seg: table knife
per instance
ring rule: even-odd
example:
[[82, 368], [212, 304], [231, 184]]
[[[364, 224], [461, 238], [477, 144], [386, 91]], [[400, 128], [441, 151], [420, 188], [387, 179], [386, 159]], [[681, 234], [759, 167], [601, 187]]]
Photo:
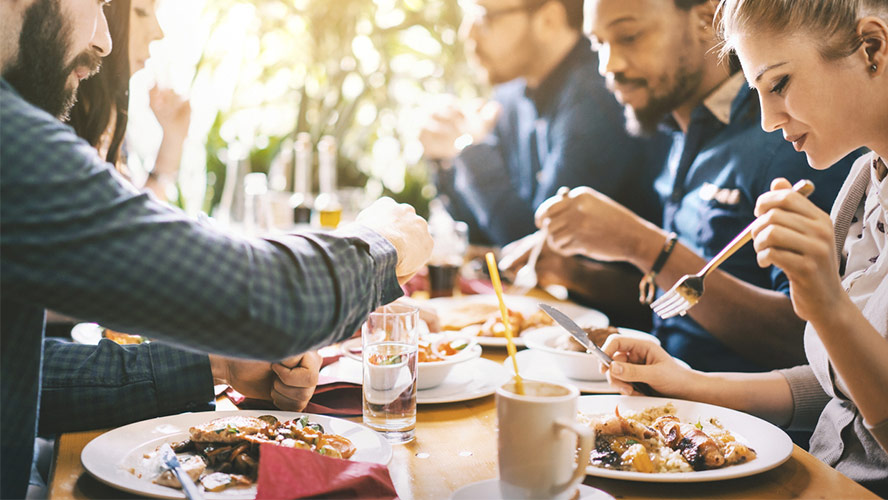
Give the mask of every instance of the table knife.
[[167, 442], [158, 449], [164, 464], [175, 474], [181, 485], [185, 495], [190, 500], [203, 500], [203, 496], [201, 492], [181, 465], [175, 453]]
[[[561, 326], [571, 334], [573, 338], [579, 342], [586, 350], [589, 353], [597, 356], [604, 365], [609, 368], [612, 362], [612, 358], [608, 355], [589, 339], [587, 333], [569, 317], [554, 307], [547, 304], [539, 304], [540, 308]], [[634, 389], [642, 394], [650, 396], [659, 396], [648, 384], [641, 382], [632, 382], [631, 384]]]

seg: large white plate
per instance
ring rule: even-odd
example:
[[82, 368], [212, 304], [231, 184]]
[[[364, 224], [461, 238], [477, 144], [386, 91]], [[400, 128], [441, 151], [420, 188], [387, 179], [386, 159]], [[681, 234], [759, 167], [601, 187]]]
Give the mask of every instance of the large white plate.
[[594, 396], [580, 396], [578, 403], [578, 410], [588, 414], [612, 414], [618, 404], [621, 411], [640, 411], [653, 406], [661, 406], [671, 402], [676, 409], [676, 415], [684, 422], [693, 422], [714, 417], [740, 441], [755, 450], [757, 457], [751, 461], [746, 463], [713, 470], [676, 473], [660, 473], [650, 474], [637, 472], [619, 471], [588, 466], [586, 471], [588, 475], [616, 479], [650, 482], [695, 482], [723, 480], [753, 475], [775, 468], [789, 459], [793, 449], [793, 443], [786, 433], [772, 424], [757, 417], [735, 410], [707, 404], [673, 399], [636, 396], [596, 395]]
[[[582, 327], [604, 327], [609, 325], [609, 319], [605, 314], [595, 309], [589, 308], [568, 302], [508, 294], [503, 296], [507, 307], [527, 316], [539, 310], [538, 304], [545, 303], [554, 306], [570, 317]], [[496, 295], [471, 295], [459, 297], [441, 297], [428, 300], [428, 304], [433, 306], [440, 315], [445, 315], [449, 309], [461, 306], [467, 303], [481, 303], [499, 305]], [[508, 341], [503, 337], [487, 337], [477, 336], [478, 343], [483, 346], [505, 347]], [[473, 335], [477, 335], [481, 325], [473, 325], [463, 329], [462, 332]], [[516, 346], [524, 346], [524, 340], [519, 336], [514, 339]]]
[[[508, 371], [496, 362], [483, 358], [477, 358], [454, 367], [441, 384], [432, 388], [417, 391], [417, 404], [432, 404], [447, 403], [471, 400], [493, 394], [499, 386], [503, 385], [511, 375]], [[358, 384], [362, 383], [361, 363], [349, 358], [341, 358], [340, 360], [325, 367], [320, 371], [321, 375], [337, 378], [344, 381]]]
[[[604, 394], [612, 394], [618, 392], [604, 380], [598, 381], [579, 380], [568, 378], [556, 364], [552, 363], [551, 357], [543, 351], [531, 349], [526, 349], [515, 354], [521, 376], [531, 380], [537, 380], [575, 386], [581, 393]], [[514, 374], [511, 358], [507, 357], [503, 364], [510, 375]]]
[[[185, 498], [181, 490], [153, 484], [148, 476], [140, 478], [130, 472], [131, 468], [138, 470], [142, 464], [144, 454], [153, 452], [164, 442], [181, 441], [187, 437], [189, 427], [207, 422], [216, 418], [237, 415], [258, 416], [271, 414], [282, 420], [288, 420], [308, 415], [311, 421], [321, 424], [326, 432], [341, 435], [351, 440], [357, 449], [351, 460], [377, 463], [387, 465], [392, 456], [392, 448], [381, 435], [362, 425], [341, 419], [319, 415], [272, 410], [248, 410], [187, 413], [141, 421], [109, 431], [90, 441], [81, 453], [81, 462], [88, 472], [102, 482], [124, 491], [157, 498]], [[216, 499], [255, 498], [256, 490], [255, 485], [249, 488], [234, 489], [217, 493], [205, 492], [205, 499]]]

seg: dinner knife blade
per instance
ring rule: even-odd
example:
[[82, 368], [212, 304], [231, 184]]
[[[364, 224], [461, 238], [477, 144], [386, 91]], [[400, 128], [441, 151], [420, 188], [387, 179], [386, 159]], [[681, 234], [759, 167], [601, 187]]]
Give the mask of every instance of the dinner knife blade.
[[186, 497], [190, 500], [203, 500], [203, 496], [201, 492], [181, 465], [175, 453], [168, 443], [164, 443], [159, 450], [163, 462], [175, 475], [179, 481]]
[[588, 353], [596, 355], [605, 366], [609, 367], [612, 361], [610, 357], [589, 339], [587, 333], [569, 317], [554, 307], [547, 304], [539, 304], [540, 308], [561, 326], [566, 330], [584, 347]]
[[[587, 333], [575, 322], [568, 316], [551, 305], [540, 303], [539, 307], [577, 340], [586, 350], [589, 353], [597, 356], [605, 366], [609, 368], [612, 362], [612, 358], [588, 338]], [[632, 387], [641, 394], [652, 396], [659, 395], [648, 384], [641, 382], [631, 382]]]

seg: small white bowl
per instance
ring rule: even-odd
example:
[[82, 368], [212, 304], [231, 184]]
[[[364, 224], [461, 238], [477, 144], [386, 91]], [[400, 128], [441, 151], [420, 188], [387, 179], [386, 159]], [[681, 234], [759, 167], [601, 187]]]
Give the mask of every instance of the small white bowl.
[[[604, 380], [605, 376], [600, 372], [598, 357], [591, 353], [564, 350], [554, 347], [555, 341], [563, 335], [570, 335], [567, 331], [559, 326], [551, 326], [537, 329], [526, 333], [523, 337], [528, 348], [546, 353], [549, 362], [560, 369], [568, 378], [586, 381]], [[659, 340], [653, 335], [632, 329], [618, 328], [620, 334], [653, 342], [659, 345]]]
[[[422, 362], [417, 362], [417, 390], [429, 389], [440, 385], [455, 366], [480, 357], [482, 353], [482, 349], [475, 338], [459, 335], [428, 334], [426, 338], [435, 345], [459, 339], [465, 340], [468, 345], [458, 353], [448, 357], [442, 361]], [[345, 356], [362, 363], [361, 344], [361, 338], [352, 338], [340, 344], [340, 349]]]
[[[418, 390], [429, 389], [440, 385], [455, 366], [476, 359], [482, 355], [482, 347], [476, 343], [475, 339], [467, 338], [468, 346], [458, 353], [448, 357], [445, 360], [424, 362], [418, 363], [417, 384]], [[445, 337], [432, 341], [436, 344], [456, 339], [453, 337]], [[462, 339], [463, 337], [455, 337]]]

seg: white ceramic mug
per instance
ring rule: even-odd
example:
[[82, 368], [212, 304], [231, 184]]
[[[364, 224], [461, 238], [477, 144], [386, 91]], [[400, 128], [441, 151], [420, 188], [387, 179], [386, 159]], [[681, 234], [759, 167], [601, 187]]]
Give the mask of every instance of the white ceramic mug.
[[524, 395], [517, 394], [514, 379], [497, 389], [496, 398], [498, 425], [498, 454], [501, 491], [503, 498], [544, 498], [553, 499], [570, 498], [584, 477], [594, 439], [594, 430], [577, 422], [577, 400], [580, 393], [575, 387], [539, 381], [523, 380]]

